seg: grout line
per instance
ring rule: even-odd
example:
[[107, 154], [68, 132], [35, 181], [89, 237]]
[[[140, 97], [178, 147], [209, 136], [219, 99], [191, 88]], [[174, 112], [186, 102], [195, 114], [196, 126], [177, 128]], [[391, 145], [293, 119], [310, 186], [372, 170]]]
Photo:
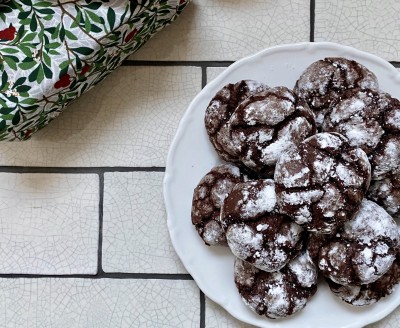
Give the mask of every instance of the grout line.
[[100, 275], [104, 273], [104, 272], [102, 268], [102, 259], [103, 231], [103, 223], [104, 201], [104, 173], [100, 173], [99, 176], [99, 225], [98, 246], [98, 260], [97, 273]]
[[210, 67], [227, 67], [231, 65], [235, 61], [148, 61], [142, 60], [144, 61], [136, 60], [125, 60], [122, 64], [121, 66], [187, 66]]
[[193, 280], [190, 274], [168, 274], [146, 273], [118, 273], [120, 272], [110, 273], [101, 272], [95, 275], [87, 274], [65, 274], [61, 275], [41, 274], [0, 274], [0, 278], [5, 278], [9, 279], [14, 278], [31, 278], [29, 279], [38, 278], [66, 278], [97, 279], [106, 279], [104, 278], [113, 279], [140, 279], [147, 280], [145, 279], [164, 280]]
[[200, 290], [200, 328], [205, 328], [206, 324], [205, 323], [205, 313], [206, 310], [205, 305], [205, 297], [204, 293]]
[[[122, 66], [197, 66], [201, 68], [206, 70], [207, 67], [227, 67], [234, 63], [234, 61], [139, 61], [127, 60], [122, 63], [121, 67]], [[315, 0], [310, 0], [310, 42], [314, 42], [315, 20]], [[400, 61], [389, 61], [392, 65], [396, 67], [400, 67]]]
[[123, 279], [146, 279], [169, 280], [193, 280], [192, 276], [189, 274], [178, 274], [156, 273], [131, 273], [113, 272], [107, 273], [103, 272], [98, 278], [102, 278]]
[[0, 172], [11, 173], [54, 173], [77, 174], [102, 174], [110, 172], [165, 172], [165, 167], [34, 167], [12, 166], [0, 166]]
[[315, 0], [310, 0], [310, 42], [314, 42], [315, 26], [315, 7], [316, 5]]
[[206, 86], [207, 82], [207, 66], [203, 66], [201, 67], [202, 71], [202, 76], [201, 87], [204, 88]]

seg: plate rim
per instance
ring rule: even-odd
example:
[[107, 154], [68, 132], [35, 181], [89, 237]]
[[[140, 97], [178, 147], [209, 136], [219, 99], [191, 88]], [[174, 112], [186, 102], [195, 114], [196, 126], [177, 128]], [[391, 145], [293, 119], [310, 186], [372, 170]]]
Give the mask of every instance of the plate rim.
[[[327, 47], [342, 51], [349, 51], [367, 59], [371, 60], [380, 65], [385, 69], [400, 76], [400, 74], [394, 66], [384, 59], [374, 54], [369, 53], [350, 46], [332, 42], [302, 42], [281, 44], [269, 47], [244, 57], [235, 61], [214, 79], [207, 83], [197, 94], [188, 105], [179, 123], [174, 136], [169, 147], [163, 181], [163, 196], [167, 217], [167, 225], [172, 245], [180, 260], [187, 271], [192, 277], [197, 286], [207, 297], [227, 311], [230, 315], [244, 323], [242, 318], [236, 316], [229, 304], [223, 304], [204, 291], [205, 287], [202, 280], [196, 279], [197, 274], [194, 269], [192, 262], [187, 260], [184, 262], [182, 258], [187, 259], [187, 257], [181, 250], [177, 243], [176, 234], [171, 217], [172, 215], [171, 211], [172, 197], [168, 191], [168, 186], [173, 176], [174, 166], [173, 162], [174, 158], [175, 150], [178, 146], [187, 121], [191, 119], [190, 114], [194, 105], [206, 94], [210, 92], [217, 84], [238, 67], [245, 65], [247, 62], [255, 60], [260, 57], [273, 54], [275, 52], [285, 50], [296, 50], [296, 48], [304, 48], [311, 51], [316, 48]], [[383, 310], [372, 317], [369, 317], [367, 321], [361, 321], [353, 322], [341, 328], [359, 328], [365, 325], [374, 323], [384, 318], [396, 309], [396, 307]], [[273, 321], [271, 326], [267, 325], [266, 327], [281, 327], [281, 324], [274, 325], [280, 321]]]

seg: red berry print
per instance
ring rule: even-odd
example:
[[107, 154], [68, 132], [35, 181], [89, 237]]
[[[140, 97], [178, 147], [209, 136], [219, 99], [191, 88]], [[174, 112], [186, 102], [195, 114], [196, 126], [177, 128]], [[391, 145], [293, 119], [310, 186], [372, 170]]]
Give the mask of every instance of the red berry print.
[[91, 66], [88, 64], [87, 64], [82, 68], [81, 73], [82, 76], [86, 74], [89, 70]]
[[14, 28], [11, 24], [10, 27], [7, 28], [3, 30], [0, 30], [0, 40], [4, 40], [11, 41], [14, 39], [16, 31], [15, 26]]
[[29, 129], [25, 132], [24, 137], [24, 139], [27, 139], [32, 135], [33, 131], [34, 130]]
[[132, 30], [129, 34], [126, 35], [125, 40], [126, 43], [130, 41], [137, 33], [138, 32], [137, 29]]
[[57, 89], [64, 88], [70, 85], [71, 81], [70, 79], [70, 75], [68, 74], [64, 74], [54, 85], [54, 87]]

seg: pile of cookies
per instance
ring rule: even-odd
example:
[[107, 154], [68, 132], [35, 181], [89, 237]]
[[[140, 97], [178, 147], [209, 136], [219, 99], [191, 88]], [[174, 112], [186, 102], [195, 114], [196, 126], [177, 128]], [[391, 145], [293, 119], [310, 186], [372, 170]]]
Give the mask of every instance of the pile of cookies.
[[191, 216], [193, 224], [207, 246], [228, 246], [235, 256], [234, 279], [241, 298], [256, 313], [272, 318], [282, 318], [301, 310], [316, 291], [318, 275], [325, 277], [332, 292], [342, 300], [357, 307], [371, 304], [391, 293], [400, 280], [400, 231], [394, 219], [400, 218], [400, 101], [380, 90], [376, 76], [360, 63], [343, 58], [326, 58], [311, 64], [298, 79], [292, 91], [284, 86], [270, 87], [261, 82], [246, 80], [224, 86], [209, 103], [205, 115], [205, 126], [210, 140], [219, 156], [227, 163], [215, 167], [203, 177], [194, 191]]

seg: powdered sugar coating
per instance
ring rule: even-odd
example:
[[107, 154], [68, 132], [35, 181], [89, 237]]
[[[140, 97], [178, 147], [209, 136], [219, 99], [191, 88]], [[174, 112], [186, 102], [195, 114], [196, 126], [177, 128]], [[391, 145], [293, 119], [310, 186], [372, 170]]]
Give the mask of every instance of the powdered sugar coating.
[[221, 207], [225, 199], [235, 185], [244, 180], [238, 168], [232, 165], [225, 164], [217, 166], [211, 170], [203, 177], [194, 191], [193, 196], [191, 215], [192, 221], [201, 237], [207, 245], [226, 245], [226, 237], [219, 220], [220, 212]]
[[310, 297], [315, 293], [317, 286], [317, 271], [315, 267], [307, 254], [300, 254], [285, 267], [279, 271], [273, 272], [266, 272], [258, 269], [246, 262], [239, 259], [235, 259], [235, 265], [234, 272], [236, 285], [244, 303], [252, 310], [260, 315], [264, 315], [270, 318], [282, 318], [295, 313], [303, 308]]
[[353, 219], [345, 223], [333, 238], [327, 240], [324, 245], [320, 248], [318, 265], [323, 274], [335, 283], [343, 285], [356, 284], [368, 284], [375, 281], [388, 271], [395, 259], [397, 248], [399, 244], [399, 231], [397, 225], [388, 213], [382, 208], [374, 202], [364, 199], [359, 210]]
[[368, 244], [372, 243], [378, 239], [391, 240], [395, 246], [399, 238], [396, 224], [392, 218], [384, 209], [374, 202], [366, 199], [364, 199], [358, 212], [352, 220], [345, 223], [341, 234], [343, 238], [350, 240], [354, 240], [363, 244]]
[[397, 259], [385, 274], [374, 282], [369, 284], [359, 285], [348, 285], [346, 286], [337, 284], [329, 280], [328, 283], [331, 290], [335, 295], [345, 302], [355, 306], [366, 306], [375, 303], [384, 297], [392, 293], [400, 281], [400, 271], [399, 260]]
[[395, 136], [384, 136], [381, 140], [379, 147], [379, 150], [375, 151], [374, 154], [370, 160], [371, 164], [374, 168], [373, 174], [374, 174], [373, 178], [377, 180], [382, 179], [391, 175], [395, 175], [400, 174], [400, 134]]
[[372, 167], [372, 179], [381, 179], [400, 170], [400, 101], [383, 92], [369, 89], [357, 89], [349, 90], [342, 94], [342, 97], [331, 104], [327, 113], [322, 127], [324, 131], [337, 132], [348, 138], [350, 145], [363, 149], [369, 157]]
[[392, 175], [382, 180], [377, 180], [372, 182], [367, 194], [367, 198], [375, 202], [384, 208], [392, 217], [396, 219], [400, 219], [400, 175]]
[[319, 133], [318, 133], [311, 139], [316, 146], [320, 149], [331, 151], [335, 153], [337, 153], [343, 145], [344, 144], [344, 140], [341, 136], [337, 134]]
[[288, 270], [292, 272], [296, 277], [297, 282], [303, 287], [312, 287], [316, 283], [317, 279], [317, 270], [308, 252], [304, 252], [288, 263]]
[[378, 89], [378, 82], [376, 76], [364, 66], [354, 61], [343, 58], [335, 58], [331, 57], [312, 63], [302, 74], [297, 81], [295, 86], [294, 91], [299, 97], [307, 102], [310, 108], [314, 111], [317, 118], [317, 125], [321, 127], [326, 112], [330, 104], [341, 96], [344, 91], [357, 87], [364, 88]]
[[397, 109], [397, 105], [395, 109], [396, 110], [393, 110], [385, 111], [384, 118], [385, 123], [385, 127], [388, 128], [398, 130], [400, 130], [400, 111], [398, 110]]
[[264, 83], [251, 80], [243, 80], [233, 84], [227, 84], [216, 94], [210, 102], [206, 110], [204, 119], [205, 125], [209, 138], [215, 149], [221, 158], [229, 162], [235, 163], [238, 162], [238, 157], [233, 146], [228, 130], [228, 122], [233, 112], [240, 103], [251, 95], [268, 89], [268, 86]]
[[[259, 189], [256, 195], [253, 193], [253, 189], [248, 189], [246, 188], [242, 189], [242, 193], [243, 197], [240, 203], [242, 205], [240, 213], [241, 217], [246, 220], [257, 217], [267, 212], [272, 212], [276, 205], [276, 197], [275, 193], [274, 184], [267, 182], [263, 187]], [[251, 186], [256, 186], [258, 183], [249, 182], [248, 185]]]
[[298, 147], [287, 150], [280, 158], [277, 163], [274, 176], [276, 185], [277, 201], [280, 212], [293, 217], [297, 223], [305, 226], [307, 230], [330, 233], [352, 218], [359, 207], [370, 182], [370, 166], [367, 156], [361, 149], [350, 146], [344, 137], [335, 133], [319, 133], [303, 141]]
[[252, 229], [248, 226], [243, 224], [233, 224], [227, 228], [226, 233], [228, 239], [228, 243], [234, 255], [240, 258], [246, 258], [250, 257], [257, 252], [259, 252], [263, 245], [263, 241], [262, 234], [258, 233]]
[[273, 180], [266, 179], [245, 182], [236, 185], [226, 199], [221, 212], [221, 223], [225, 230], [228, 244], [233, 254], [239, 258], [248, 261], [258, 268], [269, 272], [279, 270], [295, 256], [302, 246], [302, 241], [303, 229], [284, 215], [276, 213], [276, 200]]
[[283, 151], [299, 143], [309, 136], [315, 133], [315, 121], [312, 113], [304, 102], [299, 102], [296, 96], [288, 89], [284, 87], [276, 87], [249, 97], [239, 105], [231, 117], [228, 123], [229, 131], [233, 144], [241, 162], [249, 169], [264, 177], [268, 175], [273, 169], [278, 158]]

